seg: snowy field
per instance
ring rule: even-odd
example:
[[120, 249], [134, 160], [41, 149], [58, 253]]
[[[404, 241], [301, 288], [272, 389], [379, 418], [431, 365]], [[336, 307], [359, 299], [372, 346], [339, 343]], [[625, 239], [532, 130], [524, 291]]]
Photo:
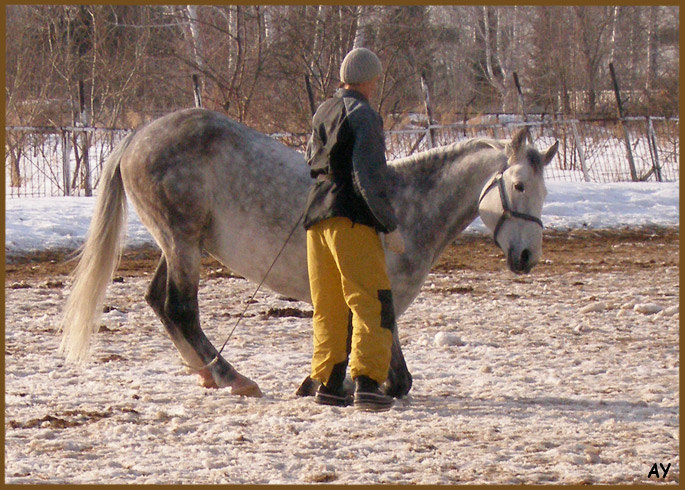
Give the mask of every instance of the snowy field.
[[[262, 291], [225, 351], [225, 357], [262, 387], [264, 399], [233, 398], [226, 390], [206, 390], [187, 375], [162, 327], [142, 297], [150, 278], [134, 277], [110, 285], [105, 302], [107, 309], [90, 363], [84, 367], [66, 366], [56, 352], [59, 341], [56, 329], [70, 280], [63, 276], [19, 285], [6, 284], [5, 379], [5, 483], [309, 484], [314, 483], [373, 484], [647, 483], [652, 463], [672, 464], [666, 482], [679, 482], [679, 269], [673, 265], [603, 273], [575, 271], [557, 275], [536, 271], [527, 276], [515, 276], [505, 270], [432, 272], [417, 299], [399, 321], [400, 337], [415, 387], [386, 414], [357, 413], [354, 409], [323, 407], [293, 394], [306, 375], [311, 355], [310, 318], [269, 316], [269, 309], [293, 308], [307, 313], [312, 307]], [[546, 227], [559, 230], [645, 226], [679, 227], [678, 184], [551, 184], [543, 215]], [[83, 241], [94, 200], [85, 198], [7, 200], [6, 249], [8, 260], [31, 250], [72, 249]], [[234, 276], [203, 280], [199, 298], [204, 329], [213, 344], [221, 344], [255, 286]], [[134, 247], [151, 240], [131, 211], [127, 244]], [[476, 222], [469, 232], [482, 233], [482, 224]]]
[[[611, 228], [631, 226], [677, 226], [679, 222], [679, 181], [667, 183], [621, 183], [607, 184], [560, 182], [547, 182], [548, 194], [543, 210], [543, 220], [547, 229], [562, 230], [585, 228]], [[49, 198], [6, 199], [6, 256], [10, 261], [14, 256], [36, 251], [61, 249], [73, 250], [83, 243], [92, 213], [95, 197], [55, 197]], [[155, 243], [138, 218], [133, 207], [129, 204], [129, 218], [126, 239], [127, 246], [132, 248]], [[465, 232], [485, 232], [485, 227], [478, 218]]]

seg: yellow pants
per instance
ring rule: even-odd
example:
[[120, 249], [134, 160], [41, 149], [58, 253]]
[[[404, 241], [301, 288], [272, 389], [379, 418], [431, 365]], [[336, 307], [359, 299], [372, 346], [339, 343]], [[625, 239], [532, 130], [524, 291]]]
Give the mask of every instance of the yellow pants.
[[335, 217], [317, 223], [307, 231], [307, 255], [310, 286], [314, 309], [313, 322], [313, 352], [311, 378], [326, 384], [335, 365], [347, 362], [349, 354], [350, 375], [353, 379], [360, 375], [366, 375], [380, 384], [386, 380], [391, 358], [391, 347], [395, 322], [390, 283], [387, 275], [384, 252], [378, 233], [371, 227], [354, 223], [346, 218]]

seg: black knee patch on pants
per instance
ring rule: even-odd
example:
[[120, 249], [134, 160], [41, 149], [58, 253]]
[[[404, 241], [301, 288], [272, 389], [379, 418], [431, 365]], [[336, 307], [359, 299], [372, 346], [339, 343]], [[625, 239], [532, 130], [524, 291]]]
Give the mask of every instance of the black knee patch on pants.
[[395, 319], [394, 308], [391, 290], [378, 290], [378, 298], [381, 304], [381, 327], [394, 332], [395, 326]]
[[348, 364], [349, 357], [351, 350], [353, 327], [352, 321], [353, 319], [353, 314], [350, 309], [348, 320], [348, 333], [346, 347], [347, 359], [333, 366], [333, 368], [328, 380], [325, 384], [326, 388], [334, 390], [342, 389]]

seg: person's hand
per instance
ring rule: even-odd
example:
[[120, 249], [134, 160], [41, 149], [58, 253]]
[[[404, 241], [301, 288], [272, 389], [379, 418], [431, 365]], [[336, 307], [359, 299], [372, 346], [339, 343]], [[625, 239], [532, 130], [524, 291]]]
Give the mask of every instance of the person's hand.
[[394, 231], [385, 235], [385, 242], [388, 249], [396, 254], [400, 254], [404, 253], [405, 249], [405, 244], [402, 236], [399, 229], [395, 229]]

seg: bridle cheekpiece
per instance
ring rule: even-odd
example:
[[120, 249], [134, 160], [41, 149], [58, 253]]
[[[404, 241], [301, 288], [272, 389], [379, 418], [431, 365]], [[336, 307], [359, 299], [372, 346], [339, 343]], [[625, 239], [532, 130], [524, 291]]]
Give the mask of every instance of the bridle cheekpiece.
[[479, 206], [486, 195], [493, 189], [497, 187], [499, 191], [503, 212], [496, 225], [493, 234], [493, 238], [497, 246], [502, 249], [498, 241], [498, 235], [504, 222], [508, 219], [517, 218], [533, 222], [544, 228], [542, 220], [538, 217], [525, 213], [514, 210], [510, 207], [508, 196], [504, 182], [503, 175], [508, 168], [506, 164], [503, 168], [495, 174], [490, 183], [482, 192], [478, 202]]

